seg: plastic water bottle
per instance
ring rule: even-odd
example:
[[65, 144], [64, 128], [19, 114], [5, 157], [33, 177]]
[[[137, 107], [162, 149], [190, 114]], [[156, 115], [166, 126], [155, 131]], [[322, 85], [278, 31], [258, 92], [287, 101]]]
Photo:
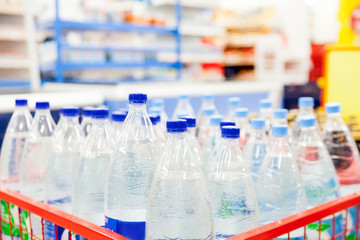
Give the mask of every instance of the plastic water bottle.
[[226, 121], [230, 121], [235, 122], [236, 120], [236, 109], [240, 107], [241, 99], [238, 97], [232, 97], [228, 99], [228, 110], [227, 114], [225, 118]]
[[1, 152], [0, 163], [1, 175], [0, 177], [2, 185], [15, 191], [19, 191], [19, 177], [21, 158], [25, 143], [27, 136], [28, 138], [29, 132], [31, 127], [32, 117], [27, 104], [27, 100], [23, 99], [19, 99], [15, 101], [15, 108], [8, 125], [5, 134], [2, 145]]
[[84, 147], [80, 154], [80, 164], [75, 176], [74, 186], [72, 194], [72, 213], [81, 218], [100, 226], [105, 226], [105, 219], [104, 198], [106, 177], [114, 144], [112, 134], [113, 130], [109, 122], [108, 117], [109, 113], [108, 109], [95, 109], [93, 112], [93, 124], [90, 132], [84, 144]]
[[198, 128], [199, 130], [197, 135], [201, 146], [202, 145], [203, 145], [206, 140], [209, 133], [210, 127], [210, 120], [211, 116], [215, 114], [216, 109], [212, 106], [210, 106], [203, 109], [203, 116], [198, 123], [199, 127]]
[[55, 127], [53, 134], [53, 136], [56, 136], [58, 134], [59, 130], [60, 129], [63, 122], [63, 111], [64, 107], [63, 106], [60, 110], [59, 115], [59, 119]]
[[151, 188], [148, 208], [146, 228], [146, 239], [213, 239], [213, 224], [210, 206], [208, 199], [208, 194], [206, 189], [204, 177], [199, 167], [196, 163], [186, 136], [187, 126], [185, 120], [167, 121], [168, 140], [165, 153], [162, 156], [158, 165]]
[[[61, 128], [55, 137], [53, 146], [46, 173], [45, 196], [45, 202], [51, 206], [71, 214], [72, 197], [74, 178], [75, 180], [76, 170], [79, 166], [79, 157], [85, 138], [79, 124], [79, 109], [75, 107], [68, 107], [63, 109], [63, 122]], [[55, 228], [53, 223], [46, 221], [44, 229], [46, 238], [47, 240], [62, 239], [68, 240], [68, 231], [63, 228], [58, 226], [55, 232]]]
[[248, 116], [248, 108], [239, 108], [237, 109], [236, 110], [236, 124], [240, 129], [240, 136], [239, 141], [240, 139], [240, 146], [242, 150], [244, 148], [249, 137], [250, 131]]
[[258, 181], [257, 180], [258, 173], [263, 162], [265, 158], [269, 151], [269, 141], [265, 131], [265, 120], [260, 118], [253, 118], [250, 122], [252, 130], [249, 138], [244, 148], [244, 153], [247, 164], [252, 176], [254, 182]]
[[202, 97], [202, 102], [200, 108], [198, 112], [197, 118], [198, 122], [196, 130], [196, 136], [198, 136], [199, 128], [200, 130], [201, 124], [199, 124], [203, 122], [203, 112], [205, 108], [211, 107], [215, 108], [215, 113], [213, 114], [217, 114], [216, 108], [214, 102], [214, 98], [213, 94], [204, 94]]
[[155, 165], [158, 161], [158, 148], [155, 133], [146, 110], [147, 94], [130, 94], [129, 99], [130, 107], [128, 115], [124, 123], [123, 131], [115, 145], [116, 147], [110, 165], [106, 183], [105, 202], [106, 227], [130, 239], [144, 239], [145, 235], [146, 207], [147, 208], [149, 192], [153, 178]]
[[51, 116], [49, 102], [37, 102], [35, 115], [32, 123], [30, 132], [26, 140], [20, 166], [20, 192], [23, 194], [40, 201], [44, 201], [45, 193], [45, 178], [46, 170], [51, 154], [51, 150], [53, 145], [52, 136], [55, 126], [55, 124]]
[[186, 120], [187, 124], [187, 135], [186, 135], [188, 142], [192, 149], [194, 157], [198, 163], [200, 167], [204, 174], [205, 168], [205, 164], [203, 160], [203, 156], [201, 148], [199, 143], [195, 135], [196, 129], [196, 119], [194, 118], [189, 118], [185, 117], [181, 119], [183, 119]]
[[275, 126], [276, 125], [288, 125], [288, 110], [286, 109], [281, 108], [279, 109], [275, 109], [273, 113], [273, 117], [272, 122], [271, 124]]
[[299, 110], [298, 114], [294, 122], [293, 123], [291, 133], [291, 137], [295, 146], [297, 145], [297, 143], [300, 133], [300, 119], [305, 116], [314, 116], [314, 110], [313, 112], [314, 104], [314, 99], [311, 97], [300, 97], [298, 100], [298, 104]]
[[178, 98], [178, 102], [173, 114], [173, 119], [176, 119], [178, 115], [178, 114], [185, 115], [188, 117], [196, 117], [194, 111], [192, 107], [189, 99], [189, 95], [185, 94], [181, 94]]
[[[210, 124], [207, 131], [203, 131], [204, 135], [202, 136], [199, 136], [199, 142], [200, 146], [202, 149], [204, 154], [204, 158], [205, 160], [207, 159], [205, 156], [205, 151], [207, 152], [211, 152], [212, 149], [205, 150], [206, 147], [209, 146], [213, 146], [215, 145], [215, 141], [220, 138], [220, 122], [222, 121], [223, 117], [222, 115], [212, 115], [210, 118]], [[201, 137], [201, 141], [200, 142], [200, 137]], [[206, 136], [205, 134], [206, 132]]]
[[161, 126], [160, 125], [161, 116], [156, 114], [149, 114], [150, 120], [153, 126], [157, 141], [160, 147], [161, 152], [164, 148], [166, 143], [166, 136], [163, 131]]
[[92, 107], [84, 107], [82, 110], [82, 119], [81, 124], [80, 126], [86, 138], [89, 133], [91, 128], [92, 122], [92, 111], [96, 108]]
[[[264, 225], [302, 211], [306, 209], [306, 196], [300, 173], [297, 166], [293, 153], [287, 138], [288, 127], [282, 125], [272, 126], [272, 134], [274, 143], [269, 153], [261, 166], [258, 176], [256, 186], [260, 215], [260, 223]], [[303, 234], [303, 229], [301, 229], [301, 234]], [[283, 237], [287, 239], [287, 234]]]
[[111, 117], [112, 123], [111, 121], [112, 129], [112, 134], [114, 141], [118, 138], [122, 130], [123, 125], [127, 115], [127, 112], [117, 111], [113, 111]]
[[165, 103], [163, 99], [154, 99], [152, 102], [152, 107], [157, 108], [159, 108], [161, 110], [160, 115], [161, 121], [165, 123], [166, 124], [167, 119], [168, 121], [168, 116], [165, 110]]
[[265, 128], [267, 135], [269, 132], [271, 127], [272, 111], [272, 102], [268, 99], [264, 99], [260, 100], [260, 117], [264, 119], [265, 119]]
[[259, 223], [259, 218], [256, 194], [251, 175], [246, 166], [239, 144], [240, 129], [237, 127], [232, 127], [226, 126], [221, 129], [222, 139], [221, 145], [217, 150], [215, 157], [216, 167], [210, 172], [208, 172], [208, 186], [211, 206], [214, 219], [214, 230], [216, 239], [225, 239], [250, 230], [257, 227]]
[[167, 120], [165, 121], [161, 118], [162, 110], [163, 112], [162, 108], [156, 107], [150, 107], [148, 111], [149, 114], [154, 114], [160, 116], [160, 121], [157, 122], [157, 123], [161, 128], [164, 135], [165, 135], [166, 131], [166, 122]]

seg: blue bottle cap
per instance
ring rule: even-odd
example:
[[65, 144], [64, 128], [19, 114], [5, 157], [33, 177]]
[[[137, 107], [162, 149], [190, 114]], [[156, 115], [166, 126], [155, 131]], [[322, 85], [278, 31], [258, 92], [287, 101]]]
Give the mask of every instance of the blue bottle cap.
[[240, 128], [232, 126], [225, 126], [221, 128], [221, 134], [222, 138], [239, 138], [240, 134]]
[[249, 117], [248, 116], [248, 108], [239, 108], [237, 109], [236, 110], [236, 117], [241, 118]]
[[157, 107], [162, 108], [164, 105], [164, 100], [162, 99], [154, 99], [152, 102], [152, 106], [155, 107]]
[[62, 115], [65, 117], [75, 117], [79, 116], [79, 108], [75, 107], [62, 107], [61, 110]]
[[288, 110], [286, 109], [276, 109], [275, 111], [274, 109], [273, 118], [278, 119], [287, 119], [288, 117]]
[[301, 118], [300, 121], [300, 126], [303, 127], [310, 127], [315, 126], [316, 120], [315, 116], [305, 116]]
[[241, 101], [242, 100], [238, 97], [232, 97], [228, 99], [228, 105], [231, 106], [239, 106]]
[[212, 115], [210, 118], [210, 125], [211, 125], [215, 126], [220, 125], [221, 120], [222, 122], [223, 116], [221, 115]]
[[27, 106], [28, 105], [28, 101], [25, 99], [16, 99], [15, 101], [15, 105], [18, 106]]
[[184, 93], [179, 95], [179, 99], [189, 99], [189, 95]]
[[147, 101], [147, 96], [146, 94], [138, 93], [132, 93], [134, 94], [129, 94], [129, 101], [130, 105], [132, 103], [145, 104]]
[[188, 117], [182, 117], [184, 118], [180, 118], [186, 120], [187, 124], [188, 129], [189, 128], [193, 128], [196, 127], [196, 118]]
[[157, 122], [158, 124], [161, 120], [161, 116], [157, 114], [156, 116]]
[[298, 100], [298, 106], [301, 107], [314, 107], [314, 98], [310, 97], [300, 97]]
[[109, 110], [106, 108], [97, 108], [93, 110], [92, 114], [92, 118], [97, 119], [104, 119], [108, 118], [109, 114]]
[[187, 130], [187, 124], [186, 120], [180, 119], [178, 120], [171, 120], [167, 121], [167, 132], [171, 133], [182, 132], [186, 132]]
[[225, 126], [235, 126], [236, 125], [235, 122], [225, 121], [221, 121], [220, 124], [220, 128], [223, 128]]
[[252, 128], [257, 129], [261, 129], [265, 128], [265, 120], [262, 118], [253, 118], [255, 119], [251, 119], [250, 122]]
[[158, 120], [157, 116], [159, 115], [153, 114], [149, 114], [150, 121], [151, 121], [153, 125], [156, 125], [157, 123], [157, 118]]
[[150, 107], [148, 113], [151, 114], [161, 114], [162, 110], [160, 107]]
[[49, 102], [36, 102], [36, 109], [49, 109], [50, 107]]
[[203, 109], [203, 114], [206, 116], [210, 116], [214, 114], [215, 112], [215, 108], [212, 106], [210, 106]]
[[260, 101], [260, 108], [271, 108], [272, 106], [272, 102], [268, 99], [263, 99], [261, 100]]
[[341, 111], [341, 107], [340, 103], [336, 102], [333, 102], [325, 104], [325, 107], [326, 113], [340, 113]]
[[209, 100], [213, 100], [214, 99], [214, 95], [210, 93], [205, 93], [207, 94], [203, 94], [202, 99], [208, 101]]
[[124, 122], [126, 118], [127, 114], [127, 112], [115, 111], [113, 112], [112, 113], [112, 121], [117, 122]]
[[92, 117], [92, 111], [96, 108], [92, 107], [84, 107], [82, 110], [82, 116], [85, 117]]
[[288, 132], [288, 126], [286, 125], [274, 125], [276, 126], [272, 126], [271, 131], [273, 136], [279, 136], [279, 137], [283, 136], [287, 136]]

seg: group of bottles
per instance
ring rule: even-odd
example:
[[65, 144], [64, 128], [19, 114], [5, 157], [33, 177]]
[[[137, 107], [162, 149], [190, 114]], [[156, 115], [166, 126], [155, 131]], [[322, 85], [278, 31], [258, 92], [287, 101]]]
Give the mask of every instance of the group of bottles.
[[[314, 100], [310, 98], [299, 98], [299, 114], [290, 132], [287, 125], [287, 109], [273, 109], [270, 100], [260, 100], [260, 118], [248, 119], [248, 109], [240, 107], [240, 98], [234, 97], [229, 99], [228, 114], [224, 117], [218, 114], [211, 94], [205, 94], [197, 119], [186, 94], [180, 96], [172, 120], [168, 120], [162, 100], [155, 100], [147, 111], [147, 94], [129, 94], [129, 109], [113, 112], [109, 122], [109, 111], [105, 108], [83, 108], [81, 125], [79, 122], [79, 109], [75, 107], [65, 107], [61, 109], [61, 116], [57, 126], [51, 118], [49, 102], [36, 102], [36, 112], [33, 120], [28, 109], [26, 100], [16, 100], [16, 107], [6, 132], [1, 153], [0, 171], [2, 184], [26, 195], [101, 226], [106, 227], [130, 239], [224, 239], [285, 217], [339, 197], [339, 183], [349, 186], [357, 183], [360, 178], [359, 156], [349, 132], [340, 115], [340, 104], [330, 103], [326, 105], [327, 119], [322, 136], [313, 112]], [[45, 222], [46, 239], [55, 239], [55, 232], [61, 240], [68, 233], [60, 228], [56, 231], [51, 223]]]

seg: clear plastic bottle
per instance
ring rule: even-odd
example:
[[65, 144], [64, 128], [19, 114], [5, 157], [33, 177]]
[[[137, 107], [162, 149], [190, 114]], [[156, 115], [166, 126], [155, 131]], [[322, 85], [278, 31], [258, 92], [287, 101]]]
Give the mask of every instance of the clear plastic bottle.
[[168, 116], [165, 110], [165, 101], [162, 99], [154, 99], [152, 102], [152, 107], [161, 109], [160, 116], [162, 122], [166, 124], [167, 119], [168, 121]]
[[249, 169], [253, 178], [253, 181], [256, 183], [259, 170], [266, 156], [269, 151], [269, 141], [265, 131], [265, 120], [261, 118], [255, 118], [250, 120], [252, 130], [249, 138], [244, 148], [244, 155]]
[[264, 99], [260, 100], [260, 117], [264, 119], [265, 119], [265, 128], [267, 135], [270, 131], [271, 125], [272, 114], [272, 102], [268, 99]]
[[298, 100], [298, 104], [299, 110], [298, 114], [295, 120], [292, 125], [291, 133], [290, 135], [292, 139], [294, 145], [296, 146], [300, 133], [300, 119], [305, 116], [314, 116], [314, 110], [313, 112], [314, 104], [314, 99], [311, 97], [300, 97]]
[[210, 206], [208, 199], [208, 194], [206, 189], [204, 177], [194, 158], [191, 148], [186, 138], [187, 124], [185, 120], [167, 121], [168, 139], [165, 151], [156, 170], [150, 193], [147, 216], [146, 231], [146, 239], [213, 239], [213, 224]]
[[166, 143], [166, 136], [162, 130], [162, 127], [160, 126], [161, 122], [160, 124], [161, 119], [160, 115], [154, 114], [149, 114], [149, 115], [151, 122], [153, 125], [154, 130], [159, 147], [160, 145], [160, 150], [163, 151]]
[[196, 127], [196, 119], [194, 118], [189, 118], [185, 117], [181, 119], [183, 119], [187, 121], [187, 134], [186, 136], [189, 143], [193, 151], [194, 158], [198, 163], [200, 167], [204, 174], [205, 168], [205, 164], [203, 160], [203, 156], [201, 148], [199, 143], [195, 135]]
[[192, 107], [189, 99], [189, 95], [185, 94], [181, 94], [178, 98], [178, 102], [173, 114], [173, 119], [176, 119], [179, 114], [184, 115], [186, 115], [186, 117], [196, 117], [194, 111]]
[[203, 116], [198, 123], [199, 126], [198, 127], [199, 130], [197, 134], [200, 144], [203, 144], [207, 137], [209, 133], [210, 125], [210, 120], [211, 116], [215, 114], [216, 109], [212, 106], [210, 106], [203, 109]]
[[[260, 215], [260, 223], [264, 225], [302, 211], [307, 209], [306, 196], [300, 173], [297, 166], [293, 153], [287, 138], [288, 126], [278, 125], [277, 126], [273, 126], [271, 130], [274, 142], [270, 151], [263, 163], [258, 174], [256, 185]], [[303, 228], [301, 233], [303, 236]]]
[[92, 111], [96, 108], [92, 107], [84, 107], [82, 110], [82, 119], [81, 124], [80, 126], [86, 138], [90, 131], [92, 123]]
[[52, 136], [55, 126], [53, 119], [50, 113], [50, 107], [49, 102], [37, 102], [35, 115], [32, 123], [30, 132], [26, 140], [20, 166], [20, 192], [25, 195], [40, 201], [44, 201], [45, 193], [45, 178], [48, 162], [51, 156], [51, 150], [53, 145]]
[[123, 130], [117, 142], [110, 165], [106, 183], [105, 202], [106, 227], [130, 239], [144, 239], [145, 235], [146, 207], [147, 208], [149, 192], [153, 178], [155, 165], [157, 164], [159, 155], [155, 132], [146, 110], [147, 94], [130, 94], [129, 99], [130, 107], [129, 112], [124, 124]]
[[273, 113], [272, 123], [270, 124], [275, 125], [288, 125], [288, 110], [286, 109], [280, 108], [282, 109], [275, 109]]
[[[218, 129], [221, 121], [222, 121], [223, 117], [222, 115], [213, 115], [210, 117], [210, 121], [208, 126], [206, 128], [205, 125], [202, 129], [201, 134], [200, 133], [198, 137], [198, 141], [199, 143], [201, 148], [204, 148], [205, 142], [209, 140], [215, 133]], [[183, 118], [186, 116], [183, 116], [179, 118]]]
[[202, 97], [202, 102], [200, 108], [198, 112], [197, 118], [198, 122], [196, 129], [196, 136], [198, 136], [199, 130], [201, 126], [200, 123], [204, 122], [202, 121], [204, 115], [203, 112], [205, 108], [211, 107], [215, 108], [215, 113], [213, 114], [217, 114], [216, 108], [214, 102], [214, 98], [213, 94], [211, 94], [207, 93], [209, 94], [204, 94]]
[[19, 99], [15, 101], [15, 108], [8, 125], [5, 134], [2, 145], [1, 152], [0, 163], [1, 175], [0, 177], [2, 185], [15, 191], [19, 191], [19, 177], [20, 171], [21, 157], [23, 152], [26, 139], [29, 134], [31, 126], [32, 118], [31, 114], [28, 108], [27, 100], [23, 99]]
[[227, 114], [225, 118], [226, 121], [230, 121], [235, 122], [236, 120], [236, 109], [240, 107], [241, 99], [240, 97], [232, 97], [228, 99], [228, 109]]
[[114, 144], [112, 136], [112, 128], [108, 119], [109, 113], [108, 109], [97, 109], [93, 111], [93, 124], [90, 132], [84, 144], [84, 147], [80, 154], [80, 164], [75, 176], [74, 186], [72, 194], [72, 213], [81, 218], [100, 226], [105, 226], [105, 219], [104, 198], [106, 177]]
[[150, 107], [148, 111], [149, 114], [154, 114], [160, 116], [160, 120], [157, 124], [161, 127], [162, 131], [164, 134], [165, 136], [166, 130], [166, 121], [168, 120], [164, 121], [161, 117], [162, 109], [158, 107]]
[[111, 125], [113, 129], [112, 132], [112, 137], [114, 141], [119, 137], [122, 130], [123, 125], [127, 115], [127, 112], [118, 111], [114, 111], [113, 113], [112, 111], [111, 120], [112, 120]]
[[248, 108], [239, 108], [237, 109], [236, 110], [236, 127], [237, 125], [240, 129], [240, 136], [239, 141], [240, 139], [240, 146], [242, 150], [244, 148], [249, 137], [250, 131], [248, 115]]
[[339, 103], [327, 103], [325, 106], [327, 116], [326, 117], [326, 121], [323, 128], [323, 139], [326, 146], [328, 150], [333, 162], [337, 173], [339, 178], [340, 184], [345, 185], [349, 185], [360, 184], [360, 171], [359, 167], [360, 161], [359, 152], [348, 128], [341, 116], [341, 111]]
[[59, 119], [55, 127], [53, 134], [53, 136], [56, 136], [59, 131], [59, 129], [60, 129], [63, 122], [63, 113], [64, 107], [62, 107], [59, 112]]
[[215, 156], [216, 167], [212, 171], [208, 173], [208, 180], [207, 178], [211, 206], [214, 219], [214, 231], [216, 239], [225, 239], [250, 230], [256, 228], [259, 224], [259, 219], [257, 201], [255, 190], [251, 175], [247, 168], [243, 155], [239, 146], [239, 141], [240, 129], [237, 127], [232, 127], [226, 126], [221, 129], [222, 139], [222, 143], [219, 147]]

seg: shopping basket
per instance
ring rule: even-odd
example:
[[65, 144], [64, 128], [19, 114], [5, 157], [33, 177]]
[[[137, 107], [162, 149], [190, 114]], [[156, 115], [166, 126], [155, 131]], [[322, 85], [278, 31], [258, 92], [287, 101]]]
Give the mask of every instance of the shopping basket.
[[[76, 240], [75, 236], [81, 236], [81, 239], [98, 240], [125, 240], [126, 238], [114, 232], [81, 219], [65, 212], [57, 209], [48, 205], [32, 199], [14, 191], [8, 189], [0, 185], [1, 215], [1, 230], [8, 229], [9, 231], [5, 234], [3, 231], [0, 235], [2, 240], [28, 240], [45, 240], [44, 225], [46, 221], [53, 223], [55, 226], [59, 226], [65, 229], [69, 232], [69, 239]], [[31, 219], [39, 219], [40, 226], [33, 227]], [[28, 223], [23, 220], [24, 213], [29, 214]], [[16, 214], [3, 211], [9, 211], [14, 208], [17, 213]], [[34, 233], [34, 228], [39, 228], [38, 234]], [[55, 239], [60, 240], [57, 236], [55, 232]], [[13, 219], [15, 215], [19, 219]], [[34, 218], [30, 217], [34, 214]]]
[[[303, 236], [297, 236], [296, 239], [306, 239], [310, 240], [325, 239], [341, 239], [352, 240], [358, 239], [359, 235], [359, 226], [360, 192], [358, 192], [318, 206], [316, 207], [280, 220], [233, 237], [228, 240], [267, 240], [286, 236], [287, 239], [294, 239], [292, 234], [294, 230], [301, 231]], [[1, 213], [2, 230], [6, 224], [9, 226], [10, 230], [18, 228], [20, 233], [17, 237], [12, 235], [13, 231], [10, 231], [10, 235], [8, 239], [15, 240], [19, 239], [24, 240], [44, 240], [44, 221], [48, 221], [69, 231], [69, 239], [75, 239], [73, 233], [83, 237], [83, 239], [100, 240], [125, 240], [126, 238], [109, 230], [86, 221], [45, 204], [25, 196], [1, 186], [0, 187], [0, 201], [7, 203], [7, 209], [10, 209], [11, 204], [15, 206], [18, 213], [19, 220], [15, 221], [9, 217], [4, 218], [5, 214]], [[26, 229], [21, 222], [21, 211], [26, 211], [30, 215], [37, 215], [41, 220], [41, 232], [40, 236], [35, 235], [32, 230], [28, 230], [34, 228], [29, 220], [30, 227]], [[338, 224], [335, 217], [340, 215], [344, 216], [341, 227], [342, 231], [337, 233], [335, 225]], [[328, 238], [324, 237], [324, 229], [329, 230], [323, 227], [329, 223], [329, 217], [331, 224], [335, 227], [330, 228], [332, 232]], [[309, 231], [316, 225], [316, 236], [309, 237]], [[327, 224], [324, 223], [326, 218]], [[2, 206], [1, 211], [4, 210]]]

